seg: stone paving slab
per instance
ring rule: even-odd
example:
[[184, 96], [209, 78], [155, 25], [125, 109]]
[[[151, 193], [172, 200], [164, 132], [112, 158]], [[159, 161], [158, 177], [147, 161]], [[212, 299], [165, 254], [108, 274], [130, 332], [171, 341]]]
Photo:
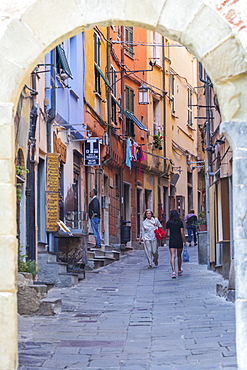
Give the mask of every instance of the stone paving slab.
[[86, 273], [86, 278], [77, 285], [70, 288], [54, 288], [49, 291], [49, 298], [62, 298], [62, 313], [51, 317], [19, 316], [19, 370], [86, 370], [161, 370], [172, 369], [176, 370], [231, 369], [236, 368], [235, 331], [235, 305], [216, 295], [216, 284], [224, 281], [220, 275], [208, 270], [206, 266], [197, 264], [197, 249], [193, 247], [189, 248], [190, 262], [183, 264], [184, 274], [175, 279], [171, 279], [168, 248], [163, 247], [159, 249], [160, 258], [158, 267], [148, 270], [144, 251], [133, 251], [124, 256], [120, 260], [98, 270], [97, 274]]

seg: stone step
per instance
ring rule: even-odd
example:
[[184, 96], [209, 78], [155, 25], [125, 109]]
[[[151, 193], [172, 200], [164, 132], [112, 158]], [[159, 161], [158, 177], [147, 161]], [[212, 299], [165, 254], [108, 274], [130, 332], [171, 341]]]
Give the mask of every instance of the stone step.
[[97, 269], [104, 266], [105, 264], [104, 257], [103, 259], [99, 258], [94, 258], [92, 259], [88, 259], [88, 267], [93, 269]]
[[35, 289], [37, 293], [40, 297], [45, 297], [47, 293], [48, 289], [47, 285], [43, 284], [29, 284], [28, 286], [31, 288]]
[[87, 251], [87, 258], [89, 259], [93, 259], [95, 255], [95, 252], [91, 250], [89, 251]]
[[97, 257], [103, 256], [108, 258], [112, 258], [116, 260], [118, 260], [120, 259], [120, 255], [121, 253], [117, 251], [113, 250], [107, 250], [97, 249], [95, 248], [88, 251], [88, 258], [94, 258], [94, 256]]
[[103, 266], [107, 265], [115, 261], [115, 259], [110, 257], [104, 256], [95, 256], [94, 260], [102, 261], [104, 263]]
[[70, 273], [66, 272], [68, 273], [59, 273], [58, 278], [59, 276], [59, 279], [56, 284], [57, 287], [70, 287], [75, 285], [78, 284], [78, 274], [76, 273]]
[[117, 251], [113, 250], [111, 251], [105, 251], [105, 256], [112, 258], [113, 258], [117, 261], [121, 260], [120, 259], [120, 257], [121, 253]]

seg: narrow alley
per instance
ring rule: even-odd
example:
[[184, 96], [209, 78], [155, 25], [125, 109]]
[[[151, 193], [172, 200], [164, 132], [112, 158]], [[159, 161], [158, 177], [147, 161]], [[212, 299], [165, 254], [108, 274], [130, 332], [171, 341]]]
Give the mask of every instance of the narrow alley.
[[199, 265], [197, 261], [197, 248], [189, 247], [190, 261], [183, 264], [184, 274], [175, 279], [171, 278], [168, 247], [159, 248], [160, 262], [158, 268], [148, 269], [145, 256], [142, 250], [130, 252], [119, 261], [86, 275], [86, 279], [78, 285], [71, 288], [54, 288], [49, 292], [50, 297], [62, 298], [62, 312], [56, 316], [42, 317], [19, 317], [19, 370], [63, 370], [80, 370], [84, 369], [105, 370], [178, 369], [189, 370], [237, 368], [235, 349], [235, 319], [234, 304], [216, 296], [216, 284], [222, 282], [222, 276], [208, 270], [205, 265]]

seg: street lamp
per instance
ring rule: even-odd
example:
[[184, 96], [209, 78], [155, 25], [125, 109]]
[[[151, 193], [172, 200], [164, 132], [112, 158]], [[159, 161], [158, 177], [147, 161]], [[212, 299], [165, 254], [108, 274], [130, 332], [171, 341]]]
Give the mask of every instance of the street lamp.
[[148, 97], [149, 88], [145, 85], [142, 83], [138, 89], [138, 103], [141, 105], [145, 105], [149, 104]]

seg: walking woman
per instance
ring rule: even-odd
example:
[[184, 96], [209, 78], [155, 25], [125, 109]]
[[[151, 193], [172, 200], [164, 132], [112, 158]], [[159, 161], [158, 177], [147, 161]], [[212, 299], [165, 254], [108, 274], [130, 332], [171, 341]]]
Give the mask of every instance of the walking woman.
[[168, 221], [166, 224], [166, 229], [170, 230], [169, 241], [170, 258], [170, 262], [172, 270], [172, 278], [176, 278], [175, 263], [176, 257], [177, 255], [178, 271], [178, 275], [182, 275], [183, 271], [182, 266], [182, 256], [183, 242], [185, 245], [186, 241], [184, 231], [184, 226], [182, 221], [179, 216], [178, 212], [176, 210], [172, 210]]
[[162, 226], [158, 219], [154, 217], [154, 216], [153, 212], [149, 209], [147, 209], [144, 214], [144, 218], [142, 226], [140, 238], [144, 241], [144, 248], [148, 262], [148, 268], [152, 268], [152, 262], [154, 262], [155, 266], [158, 266], [158, 242], [155, 235], [154, 230]]

